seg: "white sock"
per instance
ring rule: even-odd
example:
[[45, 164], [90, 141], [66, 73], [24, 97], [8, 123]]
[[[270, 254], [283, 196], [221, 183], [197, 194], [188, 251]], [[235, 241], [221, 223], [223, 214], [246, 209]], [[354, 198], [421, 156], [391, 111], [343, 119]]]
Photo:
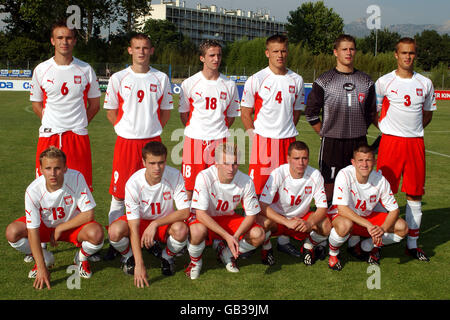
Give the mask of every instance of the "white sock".
[[366, 252], [370, 252], [374, 247], [373, 241], [372, 238], [368, 238], [362, 241], [361, 242], [361, 249]]
[[187, 244], [188, 253], [189, 253], [191, 260], [195, 262], [201, 260], [203, 251], [205, 248], [205, 241], [204, 241], [197, 245], [192, 245], [189, 241]]
[[327, 239], [327, 237], [325, 236], [323, 236], [314, 231], [311, 231], [309, 237], [305, 239], [304, 243], [303, 245], [305, 249], [311, 250], [320, 243]]
[[262, 246], [263, 251], [264, 250], [268, 250], [272, 248], [272, 245], [270, 240], [271, 238], [271, 231], [267, 231], [265, 234], [265, 240]]
[[413, 201], [407, 200], [406, 207], [405, 215], [405, 219], [408, 225], [409, 231], [407, 239], [407, 247], [410, 249], [417, 248], [417, 240], [419, 236], [419, 231], [421, 223], [422, 214], [421, 207], [421, 201]]
[[352, 235], [348, 240], [347, 245], [348, 243], [348, 247], [353, 247], [357, 245], [360, 241], [361, 240], [360, 236], [358, 236]]
[[167, 239], [167, 244], [165, 249], [162, 253], [162, 257], [167, 260], [171, 259], [186, 246], [187, 240], [180, 242], [176, 240], [171, 236], [170, 235]]
[[289, 236], [286, 236], [282, 235], [277, 238], [277, 241], [279, 245], [285, 245], [289, 243], [290, 241], [290, 240]]
[[385, 233], [382, 238], [382, 241], [383, 245], [387, 245], [397, 243], [398, 243], [404, 238], [394, 233]]
[[133, 254], [131, 249], [129, 237], [123, 237], [123, 238], [116, 242], [109, 240], [110, 243], [123, 257], [128, 258]]
[[16, 243], [9, 242], [9, 243], [12, 247], [20, 252], [28, 255], [31, 254], [31, 248], [29, 243], [28, 238], [22, 238], [15, 242]]
[[239, 241], [239, 249], [238, 249], [240, 254], [243, 253], [251, 251], [255, 249], [256, 249], [256, 247], [247, 242], [244, 238], [243, 239]]
[[79, 260], [81, 261], [85, 261], [89, 258], [88, 257], [94, 254], [100, 250], [103, 246], [103, 240], [100, 244], [96, 245], [93, 244], [87, 241], [83, 241], [82, 244], [81, 248], [79, 252]]
[[112, 196], [111, 204], [110, 206], [110, 210], [108, 216], [109, 225], [111, 225], [114, 221], [120, 217], [125, 214], [125, 206], [124, 201], [119, 201], [114, 198], [114, 196]]
[[345, 242], [349, 237], [349, 235], [342, 237], [338, 235], [334, 228], [332, 228], [332, 229], [329, 236], [329, 255], [333, 256], [337, 256], [339, 254], [339, 250], [340, 248]]

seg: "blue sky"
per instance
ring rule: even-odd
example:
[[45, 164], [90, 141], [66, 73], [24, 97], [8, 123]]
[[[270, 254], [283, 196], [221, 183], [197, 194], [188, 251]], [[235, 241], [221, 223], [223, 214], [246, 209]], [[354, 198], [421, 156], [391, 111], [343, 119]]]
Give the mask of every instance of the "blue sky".
[[[382, 27], [394, 24], [436, 24], [441, 25], [446, 24], [450, 24], [450, 0], [343, 0], [324, 0], [325, 5], [335, 11], [344, 19], [344, 23], [347, 24], [360, 18], [367, 18], [366, 8], [370, 5], [378, 5], [381, 10], [381, 21]], [[270, 15], [275, 17], [275, 20], [285, 22], [289, 12], [294, 10], [303, 3], [312, 1], [288, 0], [185, 0], [186, 7], [194, 8], [198, 2], [207, 5], [215, 4], [220, 7], [228, 9], [240, 9], [248, 11], [257, 11], [257, 9], [270, 9]], [[153, 0], [154, 5], [160, 3], [160, 0]]]

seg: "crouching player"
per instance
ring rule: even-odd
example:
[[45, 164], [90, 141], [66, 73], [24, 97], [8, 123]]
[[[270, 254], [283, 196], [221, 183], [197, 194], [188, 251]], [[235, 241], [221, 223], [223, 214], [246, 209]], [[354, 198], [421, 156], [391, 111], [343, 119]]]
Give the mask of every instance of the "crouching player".
[[[283, 164], [272, 172], [263, 189], [260, 198], [262, 224], [267, 232], [262, 252], [262, 264], [273, 265], [275, 261], [269, 236], [289, 236], [301, 241], [305, 240], [301, 250], [303, 254], [303, 260], [306, 265], [312, 265], [315, 261], [314, 247], [327, 239], [331, 229], [331, 224], [327, 216], [327, 201], [324, 186], [324, 180], [319, 171], [309, 166], [309, 148], [303, 141], [295, 141], [289, 145], [287, 155], [287, 164]], [[311, 211], [310, 205], [314, 199], [316, 211]], [[285, 246], [294, 246], [288, 242]], [[297, 249], [283, 250], [289, 252]]]
[[104, 236], [102, 226], [94, 220], [94, 208], [96, 204], [88, 186], [82, 174], [76, 170], [68, 169], [66, 165], [66, 156], [61, 150], [51, 146], [40, 154], [40, 168], [42, 175], [31, 183], [28, 187], [25, 194], [25, 209], [26, 215], [11, 223], [6, 230], [6, 237], [12, 247], [25, 254], [32, 254], [36, 263], [34, 267], [29, 273], [28, 278], [35, 278], [33, 286], [37, 289], [41, 289], [45, 286], [50, 289], [50, 274], [48, 269], [54, 260], [53, 255], [45, 249], [41, 249], [41, 242], [50, 242], [51, 245], [56, 246], [58, 241], [70, 242], [81, 248], [75, 253], [74, 264], [78, 266], [80, 277], [89, 278], [93, 275], [87, 258], [102, 249]]
[[[408, 233], [407, 223], [399, 217], [399, 208], [391, 190], [389, 182], [384, 178], [381, 172], [372, 171], [376, 162], [372, 149], [366, 144], [362, 144], [354, 149], [353, 156], [351, 160], [352, 165], [347, 166], [338, 173], [335, 183], [333, 199], [333, 205], [337, 207], [338, 213], [332, 217], [332, 228], [329, 238], [329, 268], [336, 270], [342, 270], [342, 265], [338, 257], [340, 247], [351, 235], [368, 238], [360, 242], [349, 244], [349, 251], [361, 260], [366, 260], [371, 264], [379, 264], [381, 246], [400, 242]], [[374, 211], [375, 206], [379, 203], [389, 212], [380, 212]]]
[[[240, 272], [235, 262], [239, 255], [253, 250], [264, 242], [264, 229], [256, 224], [256, 217], [260, 210], [260, 206], [255, 191], [253, 182], [249, 176], [238, 170], [238, 154], [236, 145], [224, 143], [218, 145], [215, 150], [215, 164], [199, 173], [196, 179], [192, 200], [191, 208], [196, 211], [189, 216], [190, 240], [188, 244], [188, 251], [191, 259], [190, 263], [185, 271], [186, 275], [192, 279], [198, 278], [202, 267], [202, 255], [205, 245], [210, 245], [215, 240], [221, 240], [217, 245], [218, 256], [229, 272]], [[246, 216], [239, 215], [234, 211], [241, 202]]]
[[[125, 186], [125, 199], [126, 215], [115, 220], [108, 229], [110, 243], [116, 250], [122, 254], [123, 268], [124, 272], [134, 275], [134, 284], [140, 288], [148, 286], [147, 273], [142, 254], [142, 248], [151, 249], [157, 241], [168, 244], [161, 254], [161, 270], [164, 275], [174, 275], [174, 256], [184, 248], [186, 244], [189, 230], [187, 225], [184, 221], [189, 217], [190, 202], [187, 197], [183, 178], [180, 172], [176, 169], [166, 165], [167, 149], [161, 142], [153, 141], [146, 144], [142, 151], [142, 155], [144, 168], [137, 171], [130, 177]], [[176, 205], [177, 210], [174, 209], [174, 200]]]

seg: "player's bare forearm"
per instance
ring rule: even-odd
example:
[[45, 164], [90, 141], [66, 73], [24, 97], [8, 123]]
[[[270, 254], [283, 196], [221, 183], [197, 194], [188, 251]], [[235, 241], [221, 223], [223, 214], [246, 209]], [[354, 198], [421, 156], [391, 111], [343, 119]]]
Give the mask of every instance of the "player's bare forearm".
[[134, 219], [132, 220], [128, 220], [128, 224], [130, 236], [130, 241], [131, 247], [135, 261], [135, 265], [137, 266], [138, 265], [143, 266], [144, 262], [142, 254], [142, 247], [143, 247], [141, 242], [139, 230], [140, 226], [140, 219]]
[[310, 222], [312, 226], [316, 226], [317, 225], [322, 221], [324, 220], [327, 214], [327, 208], [317, 208], [315, 212], [309, 216], [311, 217], [308, 218], [308, 222]]
[[42, 119], [43, 113], [43, 102], [32, 102], [32, 106], [33, 112], [37, 115], [39, 119]]
[[180, 119], [184, 127], [185, 125], [186, 127], [189, 118], [189, 114], [191, 113], [188, 112], [184, 112], [180, 113]]
[[183, 221], [189, 218], [190, 213], [189, 212], [189, 208], [184, 208], [186, 209], [177, 210], [165, 216], [155, 220], [155, 223], [156, 221], [158, 227], [166, 225], [174, 224], [172, 223]]
[[313, 130], [320, 136], [321, 126], [322, 128], [322, 124], [319, 120], [319, 122], [313, 125], [312, 126]]
[[256, 221], [256, 215], [248, 215], [250, 216], [245, 216], [244, 220], [243, 220], [233, 236], [237, 239], [238, 239], [243, 235], [249, 231], [251, 227]]
[[88, 103], [88, 106], [86, 111], [89, 124], [91, 121], [99, 111], [100, 109], [100, 97], [96, 97], [98, 98], [89, 98], [87, 99]]
[[263, 202], [260, 202], [261, 210], [260, 214], [265, 217], [274, 222], [281, 225], [286, 225], [284, 226], [289, 227], [289, 220], [275, 211], [267, 204]]
[[293, 113], [293, 122], [296, 127], [301, 116], [301, 110], [294, 110]]
[[432, 111], [423, 111], [423, 126], [424, 128], [430, 123], [432, 119], [433, 113]]
[[[94, 213], [94, 209], [92, 209], [87, 211], [79, 213], [78, 215], [71, 219], [59, 225], [55, 228], [55, 234], [57, 233], [59, 236], [62, 232], [76, 228], [84, 224], [89, 222], [94, 221], [95, 217]], [[58, 240], [57, 238], [54, 240]]]
[[400, 209], [396, 209], [392, 211], [389, 211], [384, 222], [381, 227], [382, 227], [385, 232], [388, 232], [389, 230], [393, 230], [393, 227], [399, 216], [400, 211], [398, 210]]
[[355, 223], [361, 226], [366, 228], [370, 228], [372, 225], [368, 220], [361, 217], [352, 210], [347, 206], [343, 205], [338, 205], [338, 211], [339, 215], [350, 220]]
[[254, 122], [252, 116], [253, 110], [252, 108], [244, 107], [241, 106], [241, 119], [243, 124], [246, 131], [249, 130], [253, 130], [254, 128]]
[[37, 267], [37, 271], [36, 278], [32, 286], [36, 289], [43, 289], [45, 285], [49, 289], [51, 289], [50, 280], [50, 274], [46, 266], [42, 250], [40, 237], [39, 228], [33, 229], [28, 229], [28, 237], [33, 257], [35, 261]]
[[171, 110], [160, 110], [160, 122], [163, 129], [169, 120], [170, 118], [170, 116]]
[[118, 113], [118, 109], [108, 109], [106, 113], [106, 116], [110, 123], [114, 126], [117, 120]]
[[203, 224], [210, 230], [214, 232], [218, 235], [224, 239], [228, 236], [232, 236], [216, 222], [213, 218], [208, 215], [205, 211], [196, 209], [196, 216], [199, 221]]
[[228, 126], [228, 128], [230, 128], [234, 122], [235, 121], [235, 117], [226, 117], [226, 122]]

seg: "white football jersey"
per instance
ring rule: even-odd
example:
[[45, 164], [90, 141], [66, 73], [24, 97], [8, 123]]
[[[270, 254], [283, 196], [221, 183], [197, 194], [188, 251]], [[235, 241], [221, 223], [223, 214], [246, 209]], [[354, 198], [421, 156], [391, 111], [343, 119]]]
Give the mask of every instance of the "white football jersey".
[[82, 174], [76, 170], [68, 169], [64, 176], [64, 182], [62, 188], [53, 192], [49, 192], [46, 187], [45, 177], [42, 175], [31, 183], [26, 190], [25, 197], [25, 208], [27, 228], [33, 229], [39, 227], [42, 221], [47, 227], [52, 228], [73, 218], [81, 212], [85, 212], [94, 208], [96, 204], [90, 191]]
[[272, 72], [268, 66], [266, 68], [249, 77], [245, 84], [241, 102], [241, 107], [254, 108], [254, 132], [263, 137], [280, 139], [293, 137], [299, 135], [293, 122], [293, 110], [304, 110], [304, 82], [302, 77], [290, 70], [284, 75], [277, 75]]
[[387, 211], [391, 211], [397, 209], [398, 205], [390, 187], [389, 183], [379, 171], [371, 171], [367, 184], [358, 184], [356, 177], [356, 169], [352, 164], [339, 171], [335, 181], [333, 200], [333, 205], [346, 205], [352, 210], [360, 216], [365, 217], [370, 215], [377, 204], [380, 203]]
[[423, 137], [424, 131], [422, 122], [423, 118], [423, 111], [432, 111], [436, 110], [436, 103], [434, 89], [431, 80], [417, 73], [413, 74], [412, 78], [408, 79], [402, 78], [397, 76], [395, 70], [379, 78], [375, 84], [376, 88], [377, 102], [378, 111], [382, 110], [379, 119], [379, 128], [382, 133], [402, 137]]
[[309, 166], [306, 169], [303, 177], [299, 179], [294, 179], [291, 175], [289, 169], [289, 164], [284, 164], [272, 171], [264, 187], [260, 196], [260, 201], [270, 205], [278, 213], [288, 218], [298, 217], [301, 218], [309, 212], [313, 199], [317, 208], [327, 208], [327, 201], [324, 186], [324, 180], [319, 170], [313, 168]]
[[239, 110], [239, 100], [237, 88], [235, 82], [226, 78], [222, 73], [217, 80], [207, 80], [201, 71], [191, 77], [183, 81], [181, 85], [179, 113], [191, 112], [184, 132], [186, 136], [193, 139], [206, 140], [214, 140], [223, 138], [229, 136], [228, 124], [226, 122], [226, 117], [236, 117], [240, 115]]
[[260, 211], [260, 207], [255, 190], [253, 182], [249, 176], [238, 170], [230, 184], [222, 184], [219, 180], [217, 167], [214, 165], [202, 171], [197, 175], [193, 194], [191, 208], [207, 211], [210, 216], [214, 216], [233, 215], [236, 207], [241, 203], [246, 215], [257, 215]]
[[117, 135], [126, 139], [145, 139], [160, 136], [162, 132], [162, 127], [160, 121], [160, 110], [168, 110], [173, 109], [173, 103], [171, 87], [168, 76], [164, 73], [152, 68], [146, 73], [136, 73], [130, 67], [113, 74], [109, 80], [104, 103], [104, 109], [118, 109], [118, 116], [114, 128]]
[[128, 220], [138, 219], [153, 220], [166, 216], [175, 211], [174, 206], [174, 200], [177, 209], [180, 210], [190, 207], [190, 202], [187, 196], [184, 184], [184, 180], [180, 172], [176, 169], [166, 165], [162, 177], [161, 182], [155, 185], [149, 185], [145, 177], [145, 168], [139, 170], [132, 175], [127, 182], [125, 188], [125, 197], [126, 215]]
[[100, 97], [101, 93], [96, 75], [90, 65], [74, 57], [72, 62], [68, 65], [57, 65], [53, 57], [41, 63], [33, 70], [32, 83], [30, 91], [30, 101], [35, 102], [43, 102], [43, 114], [41, 126], [39, 130], [40, 136], [47, 137], [57, 133], [61, 133], [67, 131], [73, 131], [78, 134], [87, 135], [88, 121], [86, 111], [87, 103], [87, 99]]

